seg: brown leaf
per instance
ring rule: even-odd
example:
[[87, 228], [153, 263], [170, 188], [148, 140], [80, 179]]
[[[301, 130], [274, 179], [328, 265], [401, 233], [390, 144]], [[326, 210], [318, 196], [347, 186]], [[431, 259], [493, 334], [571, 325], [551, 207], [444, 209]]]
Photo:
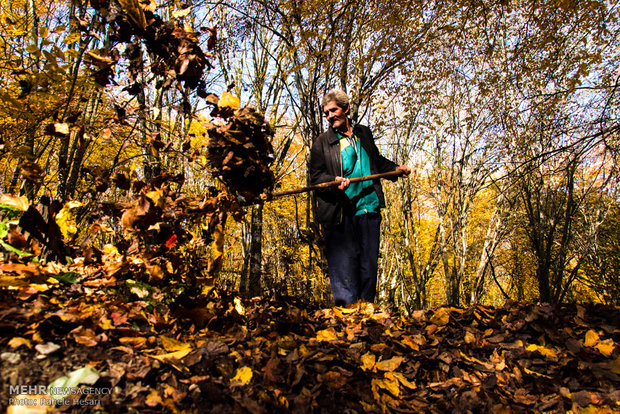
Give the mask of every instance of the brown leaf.
[[40, 182], [43, 176], [44, 172], [40, 166], [34, 162], [30, 161], [24, 161], [19, 165], [21, 175], [28, 180], [35, 182]]
[[327, 386], [333, 389], [339, 389], [343, 387], [347, 382], [347, 378], [339, 372], [335, 371], [328, 371], [327, 373], [318, 375], [317, 378], [319, 382], [327, 383]]
[[124, 345], [131, 345], [134, 347], [139, 349], [144, 347], [147, 341], [147, 338], [143, 337], [121, 337], [120, 339], [119, 337], [119, 342]]
[[73, 335], [75, 341], [80, 344], [84, 345], [88, 347], [93, 347], [99, 344], [95, 333], [92, 329], [81, 326], [69, 332]]

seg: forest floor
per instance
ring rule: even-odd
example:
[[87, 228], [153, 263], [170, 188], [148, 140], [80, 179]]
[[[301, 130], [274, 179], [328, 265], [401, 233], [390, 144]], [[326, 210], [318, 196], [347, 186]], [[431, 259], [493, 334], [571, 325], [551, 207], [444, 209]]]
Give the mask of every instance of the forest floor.
[[403, 317], [368, 303], [324, 309], [310, 307], [293, 298], [247, 300], [209, 288], [199, 294], [169, 301], [158, 289], [146, 289], [106, 276], [105, 272], [61, 273], [48, 266], [3, 263], [0, 267], [0, 368], [0, 411], [16, 413], [71, 412], [139, 413], [170, 412], [174, 413], [369, 412], [492, 412], [503, 413], [536, 412], [620, 412], [620, 308], [600, 305], [510, 303], [499, 309], [476, 305], [468, 308], [442, 307]]

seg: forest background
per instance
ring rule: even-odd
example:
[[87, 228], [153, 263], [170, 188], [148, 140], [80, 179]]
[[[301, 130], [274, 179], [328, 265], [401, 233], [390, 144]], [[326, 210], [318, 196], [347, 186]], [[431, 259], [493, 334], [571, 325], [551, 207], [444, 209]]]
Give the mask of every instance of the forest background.
[[[105, 261], [115, 255], [125, 257], [108, 266], [108, 273], [150, 285], [209, 283], [248, 295], [290, 295], [329, 305], [330, 295], [318, 228], [313, 224], [310, 193], [245, 206], [234, 222], [217, 213], [163, 219], [166, 209], [182, 200], [209, 199], [226, 190], [209, 160], [209, 146], [229, 107], [250, 106], [265, 114], [273, 152], [267, 157], [278, 191], [306, 185], [310, 144], [326, 128], [319, 102], [326, 90], [341, 87], [352, 97], [352, 119], [370, 126], [384, 156], [412, 167], [411, 178], [384, 184], [388, 206], [384, 211], [378, 298], [382, 305], [408, 311], [446, 304], [463, 306], [478, 303], [500, 306], [508, 300], [620, 303], [619, 96], [620, 73], [618, 3], [611, 1], [296, 1], [197, 1], [192, 3], [127, 0], [0, 2], [0, 34], [3, 44], [0, 73], [0, 189], [5, 194], [21, 195], [25, 206], [48, 204], [74, 262]], [[17, 224], [14, 208], [5, 208], [0, 234], [4, 251], [28, 261], [53, 248], [26, 241]]]

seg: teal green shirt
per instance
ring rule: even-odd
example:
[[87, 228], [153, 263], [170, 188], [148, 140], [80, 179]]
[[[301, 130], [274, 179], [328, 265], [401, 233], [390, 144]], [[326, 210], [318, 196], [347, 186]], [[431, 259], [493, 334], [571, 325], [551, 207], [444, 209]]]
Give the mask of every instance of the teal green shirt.
[[[371, 174], [369, 157], [358, 139], [353, 135], [351, 139], [339, 133], [343, 170], [343, 176], [346, 178], [352, 178], [366, 176]], [[372, 180], [350, 183], [345, 193], [355, 207], [355, 215], [360, 215], [370, 213], [378, 213], [380, 210], [380, 203], [379, 198], [374, 188]]]

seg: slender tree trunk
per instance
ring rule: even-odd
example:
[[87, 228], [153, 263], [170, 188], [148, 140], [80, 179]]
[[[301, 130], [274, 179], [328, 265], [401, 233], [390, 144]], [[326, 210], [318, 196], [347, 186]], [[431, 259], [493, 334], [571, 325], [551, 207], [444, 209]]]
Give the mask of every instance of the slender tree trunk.
[[261, 286], [262, 272], [262, 231], [263, 227], [262, 223], [263, 211], [263, 204], [258, 204], [252, 208], [250, 258], [248, 284], [248, 293], [250, 297], [260, 296], [262, 292]]

